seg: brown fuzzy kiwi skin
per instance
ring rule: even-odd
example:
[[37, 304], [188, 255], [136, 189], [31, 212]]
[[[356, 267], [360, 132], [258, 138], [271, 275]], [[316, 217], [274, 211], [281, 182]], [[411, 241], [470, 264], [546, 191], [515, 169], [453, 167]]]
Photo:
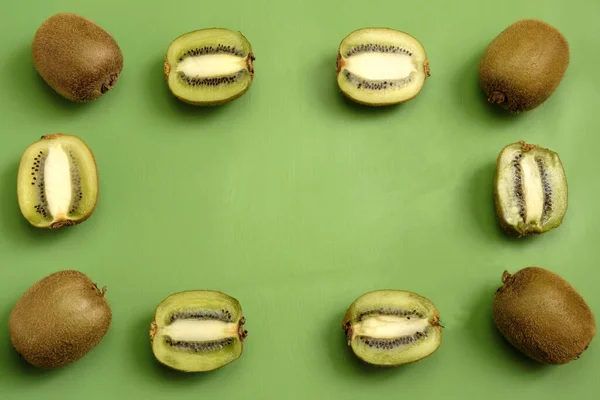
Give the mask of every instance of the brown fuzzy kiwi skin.
[[[339, 84], [336, 79], [337, 85], [340, 92], [346, 97], [350, 100], [356, 103], [364, 106], [377, 107], [384, 107], [392, 105], [405, 103], [417, 97], [422, 91], [424, 87], [426, 82], [422, 85], [418, 92], [417, 91], [414, 95], [399, 102], [393, 103], [372, 103], [363, 101], [352, 96], [344, 91]], [[336, 78], [342, 70], [345, 66], [344, 61], [342, 54], [341, 49], [344, 39], [340, 43], [337, 54], [336, 63]], [[429, 59], [426, 57], [424, 64], [425, 82], [431, 76], [430, 63]], [[365, 28], [368, 29], [385, 29], [392, 30], [391, 28]], [[348, 36], [357, 31], [355, 31], [346, 36]], [[406, 32], [400, 32], [406, 34]], [[418, 40], [415, 38], [416, 42]]]
[[[431, 353], [420, 359], [401, 363], [384, 365], [373, 363], [354, 352], [352, 353], [360, 360], [369, 365], [383, 369], [388, 368], [398, 367], [403, 365], [412, 364], [430, 357], [437, 352], [441, 345], [444, 336], [440, 334], [440, 342], [437, 348]], [[352, 326], [352, 307], [353, 303], [347, 310], [342, 321], [341, 325], [344, 331], [346, 338], [348, 347], [351, 348]], [[433, 316], [431, 322], [432, 327], [439, 330], [441, 334], [443, 327], [441, 324], [438, 308], [436, 308]], [[364, 295], [368, 294], [373, 292], [369, 292]]]
[[[180, 96], [169, 88], [170, 93], [181, 102], [195, 106], [206, 106], [210, 107], [222, 105], [233, 101], [241, 97], [249, 90], [253, 83], [255, 74], [254, 67], [254, 62], [256, 58], [250, 45], [249, 51], [246, 57], [246, 65], [250, 75], [250, 83], [244, 90], [229, 98], [218, 101], [195, 102]], [[168, 55], [165, 55], [163, 70], [166, 79], [168, 82], [169, 75], [172, 67], [168, 61]], [[191, 33], [190, 31], [179, 36], [172, 41], [172, 43], [176, 42], [181, 37]], [[237, 33], [245, 39], [248, 43], [250, 43], [246, 37], [239, 31]], [[200, 30], [207, 30], [214, 29], [216, 28], [206, 28]]]
[[526, 267], [511, 275], [508, 271], [504, 271], [502, 278], [503, 285], [497, 290], [493, 302], [493, 319], [499, 332], [519, 351], [536, 361], [546, 364], [562, 365], [577, 359], [587, 349], [596, 333], [595, 320], [593, 313], [581, 295], [562, 277], [548, 270], [538, 267]]
[[105, 297], [106, 286], [102, 290], [83, 273], [75, 270], [64, 270], [49, 275], [32, 285], [21, 297], [15, 305], [9, 317], [9, 331], [12, 344], [16, 352], [33, 366], [44, 369], [58, 368], [79, 360], [98, 345], [110, 328], [112, 317], [111, 307]]
[[120, 48], [115, 39], [102, 28], [87, 18], [71, 13], [59, 13], [50, 17], [43, 22], [35, 34], [32, 45], [32, 51], [33, 61], [37, 71], [47, 84], [62, 96], [72, 101], [82, 103], [89, 102], [98, 98], [112, 89], [116, 84], [122, 71], [124, 59]]
[[[34, 225], [37, 228], [48, 230], [56, 230], [65, 227], [74, 226], [82, 223], [88, 220], [94, 212], [96, 210], [99, 197], [99, 190], [97, 190], [94, 205], [87, 214], [82, 216], [76, 220], [64, 218], [63, 219], [59, 219], [53, 223], [47, 226], [41, 226], [41, 227]], [[66, 136], [70, 136], [75, 137], [74, 135], [62, 133], [55, 133], [41, 136], [40, 140], [54, 140]], [[96, 160], [94, 154], [86, 143], [82, 141], [82, 144], [86, 146], [90, 153], [93, 161], [96, 166]], [[96, 184], [98, 188], [99, 182], [98, 173], [96, 167]]]
[[546, 22], [534, 19], [523, 19], [512, 24], [497, 36], [488, 46], [480, 60], [479, 67], [479, 82], [490, 103], [496, 104], [513, 113], [518, 113], [535, 109], [547, 100], [555, 91], [564, 77], [570, 61], [570, 49], [566, 38], [554, 27]]
[[[495, 213], [496, 219], [500, 227], [507, 235], [518, 238], [524, 238], [533, 236], [537, 236], [548, 231], [522, 231], [511, 225], [506, 222], [500, 213], [500, 194], [497, 189], [498, 185], [497, 185], [499, 178], [500, 165], [503, 149], [497, 157], [496, 170], [493, 181], [493, 193], [495, 208]], [[538, 149], [552, 151], [538, 145], [529, 144], [524, 141], [519, 141], [518, 143], [522, 146], [522, 151], [526, 152], [534, 149]], [[561, 225], [564, 218], [564, 214], [556, 228], [551, 229], [556, 229]], [[568, 181], [565, 185], [565, 191], [568, 191]], [[515, 143], [505, 146], [505, 148], [514, 144]], [[568, 203], [567, 208], [568, 210]], [[566, 209], [565, 214], [566, 216]]]

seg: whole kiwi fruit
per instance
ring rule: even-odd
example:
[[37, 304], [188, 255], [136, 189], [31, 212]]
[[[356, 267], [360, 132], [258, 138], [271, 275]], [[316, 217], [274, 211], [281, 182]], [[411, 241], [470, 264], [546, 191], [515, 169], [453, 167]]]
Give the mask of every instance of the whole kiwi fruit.
[[71, 13], [60, 13], [50, 17], [43, 22], [35, 34], [32, 45], [32, 55], [35, 68], [47, 84], [63, 97], [76, 102], [88, 102], [98, 98], [113, 88], [116, 84], [123, 67], [123, 56], [120, 48], [115, 39], [101, 27], [87, 18]]
[[570, 59], [569, 45], [565, 37], [553, 26], [543, 21], [532, 19], [523, 19], [512, 24], [502, 32], [489, 44], [480, 61], [479, 68], [479, 78], [480, 84], [490, 103], [496, 104], [515, 113], [532, 110], [546, 101], [555, 91], [565, 75]]
[[499, 332], [519, 351], [531, 358], [545, 364], [565, 364], [578, 358], [588, 348], [596, 332], [594, 315], [580, 294], [562, 277], [548, 270], [538, 267], [527, 267], [513, 274], [505, 270], [502, 276], [502, 286], [497, 290], [493, 303], [493, 318]]
[[14, 307], [9, 318], [9, 332], [13, 347], [27, 362], [36, 367], [46, 369], [61, 367], [80, 359], [92, 350], [103, 338], [109, 329], [112, 317], [111, 307], [105, 297], [106, 288], [101, 289], [83, 273], [75, 270], [65, 270], [51, 274], [35, 283], [23, 294]]

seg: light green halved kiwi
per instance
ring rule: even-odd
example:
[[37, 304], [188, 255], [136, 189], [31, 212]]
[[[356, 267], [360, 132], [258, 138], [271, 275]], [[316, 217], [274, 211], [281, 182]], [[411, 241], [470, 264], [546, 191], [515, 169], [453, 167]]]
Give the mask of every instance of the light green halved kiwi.
[[498, 156], [496, 173], [494, 180], [494, 193], [497, 217], [501, 226], [507, 233], [519, 236], [525, 236], [544, 233], [559, 226], [562, 222], [568, 208], [568, 190], [565, 172], [559, 156], [556, 152], [521, 141], [505, 146]]
[[399, 290], [378, 290], [361, 295], [348, 309], [342, 324], [347, 337], [348, 344], [356, 356], [364, 362], [379, 366], [397, 366], [418, 361], [432, 355], [439, 347], [441, 343], [442, 333], [438, 311], [431, 301], [415, 293]]
[[185, 372], [203, 372], [220, 368], [232, 362], [240, 357], [243, 351], [243, 344], [248, 332], [242, 328], [245, 322], [240, 303], [232, 297], [221, 292], [206, 290], [178, 292], [169, 296], [159, 304], [155, 311], [155, 316], [150, 328], [150, 336], [154, 355], [159, 362], [173, 369]]
[[29, 146], [22, 155], [18, 171], [17, 184], [18, 202], [23, 215], [34, 227], [55, 229], [80, 223], [88, 219], [94, 211], [98, 200], [98, 176], [96, 163], [93, 153], [83, 140], [73, 135], [61, 134], [43, 135], [40, 140]]
[[195, 105], [215, 105], [227, 103], [242, 96], [251, 86], [254, 76], [254, 70], [253, 63], [255, 59], [250, 43], [241, 33], [221, 28], [213, 28], [199, 30], [187, 33], [175, 39], [168, 48], [164, 66], [164, 71], [170, 91], [181, 101]]
[[337, 82], [342, 93], [352, 100], [358, 103], [373, 106], [383, 106], [405, 102], [412, 99], [420, 93], [428, 76], [430, 76], [429, 62], [423, 45], [416, 39], [407, 33], [388, 28], [364, 28], [353, 32], [343, 39], [338, 49], [337, 64]]

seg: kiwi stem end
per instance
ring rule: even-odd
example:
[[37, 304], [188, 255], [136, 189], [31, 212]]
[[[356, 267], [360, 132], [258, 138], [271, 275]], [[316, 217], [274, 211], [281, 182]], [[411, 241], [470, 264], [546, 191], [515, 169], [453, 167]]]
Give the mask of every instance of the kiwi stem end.
[[506, 102], [506, 97], [504, 93], [497, 91], [493, 91], [490, 96], [488, 100], [490, 103], [497, 104], [502, 104]]

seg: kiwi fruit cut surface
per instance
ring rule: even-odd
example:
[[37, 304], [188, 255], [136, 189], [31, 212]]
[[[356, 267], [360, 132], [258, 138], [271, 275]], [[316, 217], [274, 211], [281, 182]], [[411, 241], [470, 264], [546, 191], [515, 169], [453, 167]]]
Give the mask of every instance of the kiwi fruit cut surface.
[[255, 59], [250, 43], [241, 33], [221, 28], [211, 28], [190, 32], [180, 36], [173, 41], [168, 48], [164, 65], [164, 71], [170, 90], [175, 97], [184, 102], [195, 105], [217, 105], [229, 102], [242, 96], [250, 87], [254, 78], [254, 68], [253, 63]]
[[67, 99], [78, 102], [88, 102], [98, 98], [113, 88], [117, 82], [123, 67], [123, 57], [120, 47], [114, 38], [102, 28], [92, 21], [81, 16], [71, 13], [60, 13], [50, 17], [44, 21], [35, 34], [32, 46], [32, 54], [35, 67], [40, 75], [50, 87]]
[[244, 341], [248, 333], [243, 327], [245, 322], [240, 303], [234, 298], [221, 292], [206, 290], [178, 292], [169, 296], [159, 304], [155, 311], [155, 316], [150, 328], [150, 336], [154, 355], [159, 362], [173, 369], [185, 372], [204, 372], [220, 368], [238, 359], [242, 354]]
[[412, 99], [420, 93], [428, 76], [430, 76], [429, 62], [423, 45], [412, 36], [404, 32], [388, 28], [365, 28], [354, 31], [344, 38], [340, 44], [337, 57], [337, 84], [342, 93], [355, 102], [366, 105], [375, 106], [385, 106], [405, 102]]
[[504, 30], [489, 44], [480, 61], [479, 68], [479, 78], [480, 84], [490, 103], [497, 104], [503, 108], [516, 113], [531, 110], [539, 106], [547, 100], [556, 90], [563, 78], [569, 65], [570, 55], [569, 45], [566, 39], [556, 28], [545, 22], [532, 19], [525, 19], [516, 22]]
[[96, 162], [93, 154], [87, 145], [79, 138], [73, 135], [61, 134], [43, 135], [40, 140], [28, 147], [22, 155], [18, 171], [17, 184], [18, 202], [23, 215], [34, 227], [54, 229], [77, 224], [83, 222], [89, 218], [95, 209], [98, 197], [98, 178]]
[[349, 345], [356, 356], [366, 363], [381, 366], [397, 366], [418, 361], [431, 355], [438, 349], [441, 343], [442, 333], [438, 311], [431, 301], [417, 294], [408, 291], [394, 290], [379, 290], [364, 294], [356, 300], [348, 309], [342, 323]]
[[568, 190], [565, 171], [558, 154], [548, 149], [526, 143], [522, 141], [505, 146], [497, 158], [497, 166], [494, 181], [494, 196], [497, 216], [501, 226], [507, 233], [519, 236], [525, 236], [544, 233], [559, 226], [562, 222], [568, 208]]
[[511, 275], [508, 271], [504, 271], [502, 278], [503, 285], [497, 290], [493, 303], [493, 318], [500, 333], [519, 351], [531, 358], [545, 364], [565, 364], [580, 357], [590, 344], [596, 332], [594, 315], [582, 296], [562, 277], [546, 269], [538, 267], [527, 267]]
[[98, 345], [110, 328], [112, 317], [111, 307], [105, 297], [106, 287], [101, 289], [83, 273], [73, 270], [64, 270], [49, 275], [35, 283], [23, 294], [15, 305], [9, 317], [9, 332], [13, 347], [27, 362], [36, 367], [47, 369], [60, 367], [79, 360]]

